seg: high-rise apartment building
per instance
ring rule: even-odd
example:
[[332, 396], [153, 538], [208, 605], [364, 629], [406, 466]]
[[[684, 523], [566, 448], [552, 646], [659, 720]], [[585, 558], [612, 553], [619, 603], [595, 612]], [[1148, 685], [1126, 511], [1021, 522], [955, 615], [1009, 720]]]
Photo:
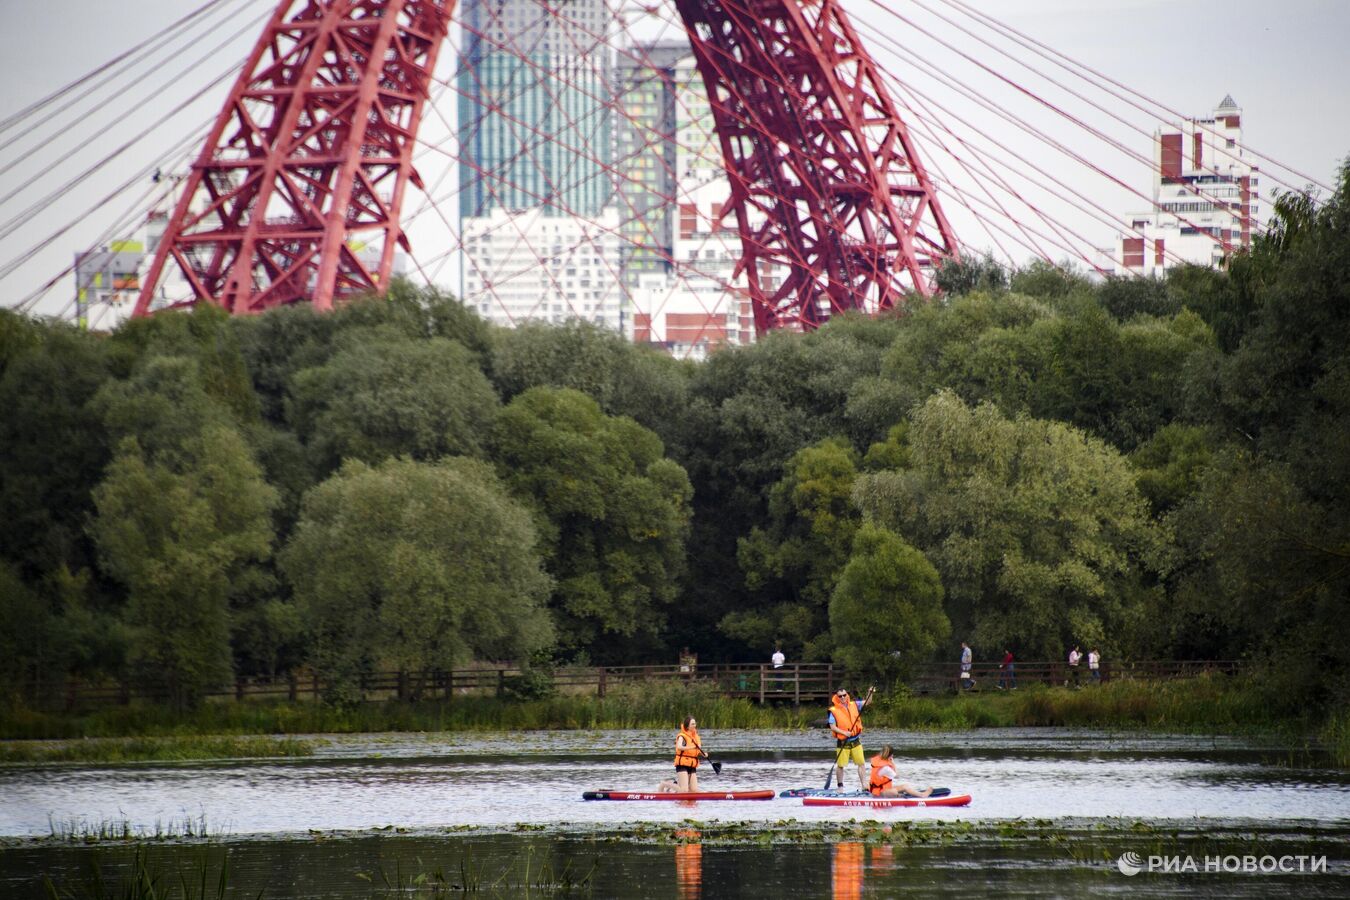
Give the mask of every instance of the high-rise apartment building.
[[604, 0], [570, 0], [560, 10], [538, 0], [467, 0], [460, 5], [464, 52], [459, 84], [460, 194], [463, 299], [491, 321], [509, 326], [530, 320], [559, 321], [576, 317], [621, 330], [617, 219], [612, 207], [612, 53], [607, 38], [613, 17]]
[[1155, 133], [1153, 160], [1153, 209], [1127, 216], [1129, 227], [1118, 234], [1112, 260], [1119, 275], [1160, 275], [1177, 264], [1221, 265], [1227, 254], [1249, 247], [1260, 211], [1258, 169], [1245, 159], [1242, 144], [1242, 111], [1230, 96], [1225, 96], [1210, 118], [1185, 120], [1180, 126], [1161, 129]]
[[636, 45], [621, 53], [617, 69], [617, 104], [623, 113], [616, 129], [617, 205], [623, 221], [622, 270], [630, 313], [625, 316], [626, 332], [634, 341], [659, 344], [678, 357], [700, 358], [717, 346], [750, 342], [754, 335], [745, 278], [734, 273], [741, 251], [736, 222], [721, 215], [730, 193], [706, 91], [687, 41]]
[[459, 6], [463, 32], [463, 64], [457, 76], [460, 95], [459, 110], [461, 217], [487, 216], [495, 209], [516, 210], [541, 209], [548, 215], [597, 216], [607, 204], [612, 123], [610, 111], [611, 56], [607, 42], [612, 16], [604, 0], [568, 0], [561, 13], [540, 0], [467, 0]]
[[670, 272], [673, 250], [672, 209], [676, 203], [678, 183], [676, 165], [677, 78], [681, 75], [680, 63], [692, 57], [687, 40], [635, 45], [618, 53], [615, 69], [615, 102], [618, 113], [615, 130], [616, 203], [620, 209], [622, 238], [621, 263], [626, 287], [635, 286], [643, 275]]

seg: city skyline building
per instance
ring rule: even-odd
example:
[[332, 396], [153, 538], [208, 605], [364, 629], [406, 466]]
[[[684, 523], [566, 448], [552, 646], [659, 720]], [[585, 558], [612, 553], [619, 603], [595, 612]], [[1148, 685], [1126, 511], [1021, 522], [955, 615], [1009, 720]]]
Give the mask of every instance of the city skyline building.
[[1117, 234], [1110, 260], [1117, 275], [1161, 276], [1172, 267], [1187, 263], [1218, 267], [1233, 252], [1248, 249], [1260, 221], [1259, 170], [1243, 153], [1242, 108], [1227, 94], [1209, 117], [1184, 120], [1180, 125], [1157, 129], [1153, 139], [1152, 209], [1125, 216], [1128, 227]]
[[468, 0], [458, 9], [463, 29], [463, 60], [459, 70], [460, 212], [463, 219], [490, 215], [493, 210], [541, 209], [550, 216], [597, 216], [609, 202], [612, 126], [609, 99], [612, 75], [612, 55], [607, 42], [613, 16], [604, 0], [569, 0], [564, 17], [537, 0]]
[[624, 114], [616, 133], [617, 204], [628, 219], [623, 235], [622, 264], [624, 286], [631, 313], [625, 317], [625, 336], [634, 342], [657, 344], [679, 358], [701, 359], [718, 346], [753, 342], [755, 335], [746, 278], [736, 271], [741, 252], [740, 234], [725, 209], [730, 192], [706, 90], [687, 39], [635, 45], [629, 53], [621, 53], [617, 69], [618, 103]]

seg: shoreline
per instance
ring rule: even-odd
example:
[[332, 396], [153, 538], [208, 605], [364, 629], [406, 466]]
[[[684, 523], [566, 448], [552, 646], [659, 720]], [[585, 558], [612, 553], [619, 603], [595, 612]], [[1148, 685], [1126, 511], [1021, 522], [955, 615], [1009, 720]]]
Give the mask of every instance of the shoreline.
[[[759, 706], [743, 700], [727, 700], [694, 688], [645, 691], [641, 696], [559, 697], [537, 700], [385, 701], [344, 708], [285, 701], [206, 705], [186, 714], [148, 705], [108, 708], [85, 714], [51, 714], [18, 709], [0, 710], [0, 764], [305, 757], [315, 749], [299, 737], [400, 733], [417, 734], [663, 728], [687, 714], [695, 714], [706, 729], [809, 730], [821, 711], [813, 707]], [[899, 694], [879, 698], [866, 720], [868, 728], [923, 733], [958, 733], [995, 728], [1071, 727], [1123, 732], [1273, 738], [1290, 751], [1327, 752], [1338, 767], [1350, 767], [1350, 717], [1343, 713], [1322, 719], [1281, 715], [1249, 679], [1200, 677], [1171, 683], [1115, 682], [1078, 688], [1033, 686], [1021, 690], [923, 696]]]

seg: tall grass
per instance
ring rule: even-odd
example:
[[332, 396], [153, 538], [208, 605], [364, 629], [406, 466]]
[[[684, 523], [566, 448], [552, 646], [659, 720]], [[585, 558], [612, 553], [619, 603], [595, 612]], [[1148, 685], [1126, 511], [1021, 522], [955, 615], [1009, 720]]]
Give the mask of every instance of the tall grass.
[[49, 818], [49, 836], [53, 841], [81, 843], [125, 842], [141, 840], [160, 841], [179, 839], [199, 839], [223, 836], [222, 830], [210, 828], [206, 816], [203, 812], [197, 818], [185, 815], [182, 819], [158, 820], [151, 826], [134, 826], [127, 820], [108, 820], [90, 821], [82, 818], [57, 821]]
[[313, 752], [313, 743], [308, 741], [269, 737], [203, 736], [186, 736], [82, 739], [56, 744], [29, 742], [0, 744], [0, 763], [23, 764], [62, 762], [111, 762], [298, 757], [310, 756]]
[[[152, 865], [145, 851], [137, 848], [129, 871], [122, 875], [106, 875], [97, 860], [92, 861], [87, 875], [81, 879], [56, 883], [44, 875], [43, 884], [48, 900], [164, 900], [226, 900], [246, 897], [242, 892], [230, 886], [231, 876], [227, 856], [223, 855], [218, 864], [205, 854], [197, 858], [189, 871], [177, 871], [173, 876], [160, 866]], [[260, 891], [254, 897], [259, 900], [265, 895]]]
[[1235, 733], [1309, 731], [1308, 723], [1271, 703], [1265, 691], [1251, 680], [1219, 675], [1204, 675], [1193, 678], [1167, 681], [1116, 681], [1086, 686], [1080, 689], [1031, 685], [1014, 692], [985, 692], [952, 696], [916, 697], [900, 692], [877, 701], [871, 721], [897, 728], [928, 728], [944, 730], [1012, 726], [1067, 726]]
[[345, 733], [412, 731], [637, 728], [666, 727], [694, 714], [706, 728], [794, 728], [822, 714], [817, 708], [763, 707], [745, 699], [726, 699], [710, 686], [672, 682], [615, 685], [604, 698], [587, 695], [562, 695], [540, 700], [514, 700], [491, 697], [469, 697], [414, 703], [392, 701], [339, 707], [307, 702], [249, 702], [208, 704], [184, 714], [160, 706], [138, 705], [106, 708], [83, 714], [59, 715], [20, 709], [0, 709], [0, 738], [55, 739], [90, 737]]
[[1350, 768], [1350, 709], [1341, 708], [1331, 717], [1322, 732], [1321, 737], [1337, 766], [1344, 768]]
[[[0, 708], [0, 738], [53, 738], [130, 736], [176, 738], [178, 743], [109, 745], [106, 750], [90, 742], [50, 751], [0, 746], [0, 761], [33, 761], [22, 755], [47, 753], [46, 759], [161, 759], [242, 756], [304, 755], [310, 751], [305, 743], [261, 738], [256, 745], [195, 735], [286, 735], [290, 734], [669, 727], [691, 714], [706, 728], [801, 728], [824, 715], [824, 706], [760, 706], [750, 700], [722, 698], [712, 686], [677, 681], [619, 684], [602, 698], [591, 695], [560, 695], [545, 699], [519, 700], [474, 696], [416, 703], [391, 701], [338, 708], [310, 702], [212, 703], [184, 715], [162, 707], [139, 705], [103, 709], [83, 715], [54, 715]], [[1018, 691], [915, 697], [900, 689], [885, 693], [876, 700], [868, 722], [898, 728], [951, 730], [1014, 726], [1068, 726], [1246, 733], [1319, 734], [1344, 760], [1350, 753], [1350, 717], [1343, 713], [1329, 724], [1308, 719], [1276, 702], [1256, 679], [1211, 675], [1168, 681], [1116, 681], [1074, 689], [1029, 685]]]
[[1205, 730], [1237, 733], [1286, 729], [1292, 723], [1269, 703], [1262, 690], [1249, 680], [1220, 675], [1204, 675], [1193, 678], [1169, 681], [1116, 681], [1075, 690], [1057, 688], [1020, 692], [1014, 710], [1014, 723], [1020, 726], [1084, 726], [1157, 729], [1186, 731]]

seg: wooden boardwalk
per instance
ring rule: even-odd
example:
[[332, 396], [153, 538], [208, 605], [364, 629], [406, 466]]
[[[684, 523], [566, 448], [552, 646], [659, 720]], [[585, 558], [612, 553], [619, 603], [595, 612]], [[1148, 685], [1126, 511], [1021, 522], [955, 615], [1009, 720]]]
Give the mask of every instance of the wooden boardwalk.
[[[708, 688], [725, 697], [748, 699], [761, 704], [828, 705], [828, 699], [840, 685], [860, 695], [867, 688], [835, 664], [790, 663], [777, 668], [768, 663], [584, 667], [559, 667], [549, 674], [553, 690], [564, 694], [605, 696], [615, 686], [637, 683], [683, 683]], [[485, 665], [464, 669], [420, 672], [380, 672], [361, 679], [362, 697], [369, 702], [393, 699], [453, 701], [463, 696], [515, 697], [525, 686], [524, 673], [518, 667]], [[958, 664], [918, 666], [908, 684], [918, 694], [952, 693], [963, 690], [984, 691], [1033, 685], [1087, 685], [1095, 681], [1084, 663], [1076, 676], [1064, 661], [1032, 661], [1015, 663], [1015, 683], [996, 664], [974, 663], [970, 682], [962, 681]], [[167, 699], [150, 686], [113, 682], [92, 682], [69, 679], [61, 682], [21, 685], [19, 693], [32, 708], [71, 710]], [[324, 679], [313, 671], [299, 671], [274, 679], [242, 679], [206, 693], [207, 698], [219, 702], [275, 699], [316, 700], [324, 694]], [[1239, 672], [1241, 663], [1229, 660], [1145, 660], [1102, 663], [1101, 680], [1164, 680], [1213, 673], [1230, 675]]]

